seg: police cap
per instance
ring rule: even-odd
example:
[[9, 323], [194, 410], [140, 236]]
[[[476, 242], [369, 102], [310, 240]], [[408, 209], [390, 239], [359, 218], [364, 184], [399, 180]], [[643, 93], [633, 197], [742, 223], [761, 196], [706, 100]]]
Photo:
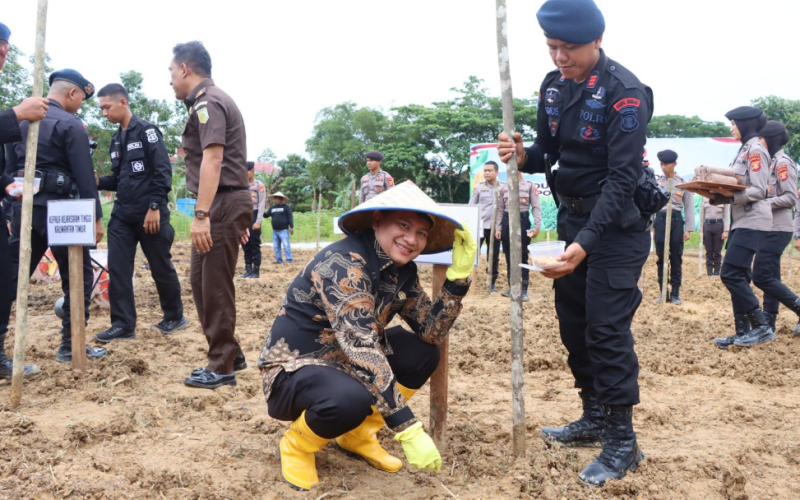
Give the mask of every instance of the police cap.
[[63, 69], [52, 73], [49, 78], [49, 84], [52, 86], [55, 81], [63, 80], [74, 84], [84, 91], [86, 95], [84, 101], [90, 98], [94, 95], [95, 89], [94, 85], [82, 76], [78, 71], [71, 69]]
[[539, 24], [544, 31], [546, 37], [572, 44], [585, 44], [595, 41], [604, 33], [605, 23], [603, 15], [593, 0], [547, 0], [536, 13]]
[[657, 153], [657, 158], [658, 156], [659, 161], [668, 164], [677, 162], [678, 154], [671, 150], [664, 150]]
[[750, 106], [740, 106], [726, 113], [725, 117], [730, 120], [740, 120], [753, 119], [758, 117], [762, 115], [763, 111], [757, 108]]
[[10, 37], [11, 33], [10, 29], [4, 24], [0, 22], [0, 42], [9, 42]]
[[365, 157], [369, 159], [377, 161], [381, 161], [384, 159], [384, 155], [378, 151], [371, 151], [366, 153], [365, 152]]

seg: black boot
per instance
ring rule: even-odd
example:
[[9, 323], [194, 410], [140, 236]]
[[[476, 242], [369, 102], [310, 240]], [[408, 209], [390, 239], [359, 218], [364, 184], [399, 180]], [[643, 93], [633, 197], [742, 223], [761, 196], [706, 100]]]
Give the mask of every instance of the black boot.
[[707, 266], [707, 276], [714, 276], [714, 268], [711, 266]]
[[751, 329], [748, 333], [740, 337], [734, 339], [734, 345], [741, 347], [747, 347], [771, 341], [776, 338], [774, 331], [770, 327], [761, 309], [757, 308], [747, 314], [748, 319], [750, 323]]
[[777, 332], [776, 323], [777, 318], [778, 314], [774, 313], [764, 312], [764, 316], [767, 322], [767, 323], [773, 331], [773, 332]]
[[790, 305], [789, 308], [791, 311], [798, 315], [798, 323], [795, 328], [792, 332], [793, 335], [800, 335], [800, 298], [796, 298], [793, 304]]
[[250, 264], [246, 264], [245, 269], [245, 273], [242, 273], [244, 274], [237, 276], [240, 278], [249, 278], [251, 273], [252, 273], [252, 268]]
[[252, 279], [259, 279], [260, 276], [259, 271], [259, 267], [254, 265], [251, 270], [250, 275], [245, 277]]
[[[6, 334], [5, 332], [0, 334], [0, 379], [12, 380], [13, 364], [13, 360], [7, 357], [4, 350], [4, 346]], [[39, 373], [39, 367], [36, 365], [25, 365], [23, 373], [25, 377]]]
[[528, 283], [524, 282], [523, 281], [522, 292], [522, 302], [527, 302], [530, 300], [527, 293], [528, 285]]
[[[71, 342], [63, 339], [62, 340], [56, 354], [56, 360], [63, 363], [72, 362]], [[86, 348], [86, 355], [88, 359], [94, 359], [103, 357], [108, 352], [103, 348], [94, 348], [87, 345]]]
[[720, 276], [720, 272], [721, 268], [720, 265], [716, 265], [718, 266], [715, 266], [714, 275], [716, 276]]
[[750, 324], [747, 315], [734, 315], [735, 323], [735, 334], [736, 335], [722, 338], [716, 338], [714, 341], [720, 349], [726, 349], [734, 343], [735, 339], [743, 336], [750, 331]]
[[497, 292], [496, 284], [497, 278], [497, 276], [493, 276], [492, 278], [491, 285], [491, 292]]
[[606, 429], [602, 453], [579, 474], [578, 481], [586, 485], [596, 487], [603, 486], [608, 479], [622, 479], [628, 471], [634, 472], [645, 456], [639, 448], [632, 423], [632, 406], [609, 406], [605, 421]]
[[670, 303], [674, 305], [681, 305], [682, 303], [679, 294], [680, 285], [673, 285], [673, 286], [670, 297]]
[[583, 407], [583, 414], [579, 419], [563, 427], [556, 428], [546, 427], [542, 428], [541, 435], [545, 442], [549, 444], [558, 444], [569, 447], [602, 447], [605, 430], [605, 414], [603, 408], [597, 401], [594, 389], [582, 389], [579, 393]]

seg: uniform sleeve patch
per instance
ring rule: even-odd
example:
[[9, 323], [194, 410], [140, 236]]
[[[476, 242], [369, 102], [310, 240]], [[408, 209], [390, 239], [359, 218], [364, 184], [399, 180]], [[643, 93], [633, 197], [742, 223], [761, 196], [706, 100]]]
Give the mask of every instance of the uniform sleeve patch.
[[625, 98], [615, 103], [613, 107], [616, 111], [620, 113], [620, 128], [622, 132], [631, 133], [639, 129], [640, 123], [638, 119], [638, 109], [641, 104], [641, 100], [634, 98]]
[[755, 154], [750, 154], [748, 158], [750, 166], [750, 170], [753, 172], [757, 172], [761, 170], [762, 166], [762, 160], [760, 154], [754, 153]]
[[633, 107], [637, 108], [640, 107], [641, 102], [639, 99], [631, 98], [625, 98], [614, 104], [614, 109], [620, 113], [623, 108]]
[[149, 143], [157, 143], [158, 141], [158, 137], [156, 132], [155, 129], [148, 129], [144, 132], [146, 132], [147, 139]]
[[779, 166], [778, 167], [778, 176], [781, 182], [785, 182], [787, 181], [789, 177], [788, 166], [786, 165], [781, 165]]
[[202, 108], [204, 109], [197, 110], [197, 115], [200, 122], [204, 124], [208, 122], [209, 118], [208, 108]]

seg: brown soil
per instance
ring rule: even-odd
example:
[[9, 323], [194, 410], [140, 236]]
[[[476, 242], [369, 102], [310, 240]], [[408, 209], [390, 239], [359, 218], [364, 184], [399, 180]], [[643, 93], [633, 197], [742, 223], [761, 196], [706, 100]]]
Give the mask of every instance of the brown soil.
[[[238, 376], [238, 386], [211, 391], [188, 388], [181, 383], [190, 370], [204, 365], [206, 343], [199, 328], [190, 291], [188, 244], [180, 243], [174, 250], [190, 327], [168, 338], [148, 326], [160, 320], [158, 300], [151, 277], [137, 269], [136, 294], [139, 313], [137, 340], [110, 344], [108, 357], [89, 363], [89, 372], [82, 377], [54, 359], [59, 323], [51, 308], [60, 294], [59, 284], [32, 285], [27, 361], [39, 364], [43, 372], [25, 383], [22, 406], [10, 410], [10, 383], [0, 381], [0, 499], [181, 499], [358, 498], [448, 499], [507, 498], [571, 499], [575, 498], [728, 499], [797, 498], [800, 487], [800, 339], [789, 336], [796, 318], [784, 309], [779, 319], [779, 340], [747, 350], [718, 351], [712, 338], [732, 332], [729, 297], [718, 278], [697, 277], [697, 257], [686, 256], [682, 307], [655, 305], [654, 260], [646, 265], [644, 299], [634, 324], [641, 374], [642, 404], [635, 409], [635, 425], [647, 459], [637, 472], [595, 491], [577, 483], [576, 476], [598, 450], [547, 448], [539, 437], [539, 427], [565, 423], [579, 415], [579, 403], [556, 327], [551, 282], [532, 273], [531, 302], [525, 305], [527, 454], [516, 460], [512, 457], [509, 303], [497, 293], [485, 300], [484, 268], [476, 274], [477, 282], [452, 332], [448, 440], [440, 475], [406, 466], [396, 475], [379, 472], [329, 446], [316, 456], [321, 482], [308, 495], [295, 492], [282, 482], [276, 448], [287, 423], [269, 419], [255, 364], [259, 347], [268, 330], [286, 287], [313, 253], [297, 250], [294, 265], [272, 265], [270, 248], [263, 248], [265, 261], [260, 280], [237, 280], [238, 334], [251, 366]], [[88, 335], [108, 327], [108, 311], [93, 305]], [[428, 427], [428, 386], [410, 404]], [[402, 458], [402, 449], [384, 429], [379, 438], [389, 451]], [[800, 291], [798, 262], [790, 286]], [[423, 268], [423, 282], [430, 284], [431, 268]]]

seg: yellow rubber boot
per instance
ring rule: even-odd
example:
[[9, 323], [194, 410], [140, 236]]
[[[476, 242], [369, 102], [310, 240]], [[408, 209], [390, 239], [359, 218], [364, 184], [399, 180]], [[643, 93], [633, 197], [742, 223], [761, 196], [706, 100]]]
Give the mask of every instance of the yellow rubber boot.
[[[385, 423], [379, 411], [373, 405], [372, 412], [359, 427], [337, 438], [335, 442], [339, 447], [364, 459], [371, 465], [377, 469], [392, 473], [398, 472], [402, 466], [402, 461], [388, 453], [380, 444], [376, 436]], [[415, 394], [416, 390], [409, 389], [397, 384], [398, 389], [407, 401]]]
[[294, 489], [306, 491], [319, 481], [315, 464], [315, 458], [314, 453], [321, 450], [331, 440], [317, 436], [307, 425], [304, 411], [299, 418], [292, 423], [281, 439], [279, 446], [283, 477]]

